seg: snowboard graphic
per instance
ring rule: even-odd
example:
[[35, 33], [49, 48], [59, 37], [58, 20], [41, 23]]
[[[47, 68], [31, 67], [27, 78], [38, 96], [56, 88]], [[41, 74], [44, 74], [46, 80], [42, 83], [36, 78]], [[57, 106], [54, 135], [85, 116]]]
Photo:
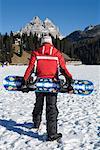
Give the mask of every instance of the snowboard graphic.
[[[31, 80], [27, 87], [29, 91], [42, 92], [57, 93], [61, 92], [59, 93], [67, 93], [67, 86], [69, 85], [64, 85], [62, 80], [54, 81], [51, 79], [46, 78], [42, 79], [44, 78], [41, 78], [37, 79], [34, 83], [33, 80]], [[92, 82], [88, 80], [74, 80], [73, 85], [72, 83], [73, 89], [74, 89], [73, 94], [86, 95], [88, 95], [92, 93], [94, 89], [94, 86]], [[11, 91], [22, 91], [23, 89], [22, 90], [21, 85], [23, 78], [24, 77], [18, 76], [8, 76], [3, 80], [3, 84], [6, 90]]]

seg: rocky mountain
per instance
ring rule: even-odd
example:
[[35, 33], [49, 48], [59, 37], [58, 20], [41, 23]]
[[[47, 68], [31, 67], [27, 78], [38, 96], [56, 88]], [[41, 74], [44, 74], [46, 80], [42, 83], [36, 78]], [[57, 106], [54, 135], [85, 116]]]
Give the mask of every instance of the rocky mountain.
[[21, 30], [19, 31], [22, 35], [22, 33], [27, 33], [28, 36], [30, 33], [31, 32], [34, 36], [35, 33], [38, 34], [38, 37], [41, 37], [42, 34], [49, 34], [50, 33], [55, 39], [56, 37], [56, 36], [61, 39], [62, 37], [61, 32], [60, 34], [59, 28], [55, 25], [54, 24], [51, 20], [47, 18], [43, 21], [37, 16], [35, 17], [34, 17], [32, 21], [31, 20], [28, 24], [27, 23], [25, 27], [21, 28]]
[[72, 41], [72, 42], [82, 40], [92, 38], [96, 38], [94, 37], [100, 36], [100, 25], [93, 26], [91, 25], [89, 26], [84, 29], [84, 31], [79, 30], [77, 31], [72, 32], [71, 34], [66, 37], [68, 39]]

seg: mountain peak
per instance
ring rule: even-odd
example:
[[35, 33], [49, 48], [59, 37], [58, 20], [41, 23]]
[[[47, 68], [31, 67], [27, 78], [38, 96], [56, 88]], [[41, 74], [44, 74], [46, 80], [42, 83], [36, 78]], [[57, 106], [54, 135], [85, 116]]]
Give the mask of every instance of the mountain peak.
[[42, 22], [38, 16], [37, 16], [35, 17], [34, 17], [32, 21], [30, 23], [34, 25], [35, 24], [41, 24]]
[[87, 26], [84, 30], [85, 31], [91, 30], [95, 27], [92, 25]]
[[49, 28], [56, 28], [56, 27], [52, 21], [50, 19], [46, 18], [44, 22], [44, 26], [47, 26]]
[[45, 33], [45, 34], [49, 34], [50, 33], [55, 39], [56, 37], [56, 36], [61, 39], [62, 37], [61, 33], [59, 32], [59, 28], [55, 25], [54, 24], [49, 18], [47, 18], [43, 21], [37, 16], [35, 16], [31, 22], [30, 20], [30, 24], [29, 22], [25, 27], [23, 27], [20, 31], [21, 34], [26, 33], [27, 33], [29, 36], [30, 32], [34, 35], [35, 33], [39, 36], [37, 37], [41, 37], [41, 35]]
[[48, 18], [46, 18], [44, 22], [50, 22], [52, 21]]
[[53, 25], [55, 24], [48, 18], [47, 17], [44, 21], [45, 25], [46, 23], [50, 24], [54, 24]]

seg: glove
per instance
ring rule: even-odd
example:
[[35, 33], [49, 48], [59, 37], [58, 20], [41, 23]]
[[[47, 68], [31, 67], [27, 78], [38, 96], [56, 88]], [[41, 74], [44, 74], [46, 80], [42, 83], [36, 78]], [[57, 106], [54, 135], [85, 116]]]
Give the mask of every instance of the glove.
[[73, 87], [70, 85], [67, 87], [67, 92], [69, 93], [73, 93], [74, 91]]
[[23, 93], [26, 92], [28, 93], [29, 92], [28, 83], [28, 82], [23, 79], [22, 81], [21, 88], [21, 89]]
[[66, 84], [69, 85], [70, 85], [75, 81], [73, 79], [67, 76], [65, 76], [66, 80]]
[[73, 79], [68, 76], [65, 72], [65, 70], [60, 67], [59, 69], [60, 69], [61, 74], [65, 77], [66, 81], [66, 83], [64, 84], [71, 85], [73, 83]]
[[70, 79], [67, 75], [66, 80], [66, 84], [68, 85], [67, 88], [67, 92], [69, 93], [73, 93], [74, 91], [74, 90], [71, 84], [75, 81], [71, 78]]

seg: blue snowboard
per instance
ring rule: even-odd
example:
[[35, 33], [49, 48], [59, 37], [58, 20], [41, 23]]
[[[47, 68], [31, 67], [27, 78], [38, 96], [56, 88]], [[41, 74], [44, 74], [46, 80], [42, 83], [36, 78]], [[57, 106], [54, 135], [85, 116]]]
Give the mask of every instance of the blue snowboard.
[[[52, 79], [45, 78], [47, 79], [40, 78], [38, 79], [36, 80], [38, 81], [33, 82], [33, 80], [31, 80], [27, 87], [29, 91], [41, 92], [56, 93], [67, 93], [67, 86], [69, 85], [63, 85], [62, 80], [57, 81], [53, 81]], [[74, 80], [73, 84], [72, 85], [74, 90], [73, 93], [74, 94], [82, 95], [82, 96], [91, 94], [93, 92], [94, 88], [94, 86], [92, 82], [87, 80]], [[3, 84], [6, 90], [11, 91], [22, 91], [21, 85], [23, 78], [24, 77], [18, 76], [9, 76], [5, 77], [5, 78], [3, 82]]]

